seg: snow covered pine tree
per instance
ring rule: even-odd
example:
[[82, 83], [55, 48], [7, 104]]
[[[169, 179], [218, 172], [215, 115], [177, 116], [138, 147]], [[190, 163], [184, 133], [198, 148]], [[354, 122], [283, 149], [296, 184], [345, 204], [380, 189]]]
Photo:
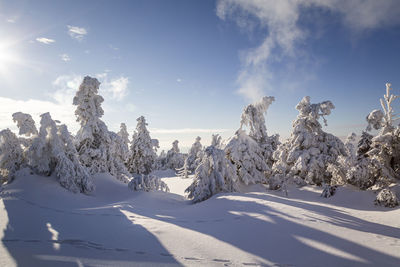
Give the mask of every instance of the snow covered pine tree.
[[41, 115], [40, 128], [39, 134], [33, 139], [32, 143], [27, 152], [27, 159], [29, 166], [39, 174], [50, 175], [55, 174], [62, 186], [71, 191], [77, 193], [77, 192], [88, 193], [94, 190], [94, 186], [92, 178], [87, 169], [81, 165], [78, 156], [78, 154], [73, 143], [72, 138], [65, 125], [57, 126], [55, 121], [51, 117], [49, 113], [45, 113]]
[[270, 189], [278, 189], [282, 187], [286, 192], [285, 183], [292, 181], [299, 185], [304, 185], [305, 183], [321, 185], [324, 184], [330, 185], [331, 181], [332, 175], [327, 169], [329, 164], [337, 164], [337, 160], [340, 155], [347, 156], [343, 142], [338, 138], [331, 134], [324, 132], [321, 125], [318, 120], [322, 117], [326, 126], [326, 120], [324, 116], [329, 115], [334, 107], [330, 100], [315, 104], [310, 104], [310, 97], [306, 96], [297, 104], [296, 109], [300, 112], [293, 124], [293, 130], [289, 139], [280, 145], [273, 155], [275, 162], [273, 166], [273, 174], [269, 181]]
[[233, 192], [238, 191], [238, 178], [235, 172], [235, 167], [225, 156], [225, 152], [222, 150], [214, 146], [210, 146], [206, 148], [200, 165], [196, 168], [195, 173], [194, 181], [185, 191], [190, 199], [195, 203], [203, 201], [220, 192]]
[[359, 143], [357, 162], [354, 167], [350, 169], [347, 175], [347, 179], [349, 183], [357, 186], [364, 190], [370, 188], [377, 190], [381, 189], [381, 191], [377, 196], [375, 203], [381, 205], [389, 207], [397, 206], [399, 204], [398, 197], [390, 189], [391, 185], [399, 182], [400, 176], [400, 128], [393, 125], [395, 121], [400, 118], [395, 118], [392, 105], [394, 100], [400, 97], [391, 93], [391, 84], [386, 83], [386, 93], [380, 101], [383, 112], [380, 110], [373, 110], [367, 117], [368, 126], [366, 131], [370, 131], [373, 128], [380, 131], [375, 137], [371, 138], [371, 135], [364, 133], [362, 138]]
[[[278, 135], [268, 137], [266, 128], [264, 115], [270, 105], [274, 101], [274, 97], [265, 96], [257, 103], [248, 105], [244, 110], [241, 117], [241, 124], [240, 128], [230, 140], [225, 148], [225, 152], [228, 159], [235, 165], [237, 174], [240, 181], [246, 185], [258, 183], [266, 183], [271, 173], [272, 162], [272, 155], [278, 144]], [[243, 130], [243, 126], [247, 126], [249, 129], [249, 135]]]
[[200, 142], [201, 138], [201, 137], [198, 136], [190, 149], [188, 154], [184, 162], [184, 166], [182, 168], [178, 169], [177, 170], [177, 175], [188, 179], [188, 175], [194, 172], [197, 167], [200, 163], [202, 155], [202, 146]]
[[182, 153], [181, 155], [180, 150], [178, 146], [179, 141], [177, 140], [175, 140], [172, 144], [172, 148], [167, 152], [166, 159], [166, 167], [170, 169], [174, 170], [178, 169], [182, 167], [184, 163], [184, 159]]
[[133, 135], [130, 150], [130, 157], [128, 161], [128, 169], [131, 173], [138, 174], [149, 174], [153, 169], [154, 164], [157, 156], [153, 148], [153, 143], [151, 138], [149, 132], [146, 127], [147, 123], [143, 115], [137, 119], [137, 125], [136, 130]]
[[124, 158], [119, 153], [121, 146], [118, 142], [124, 142], [122, 138], [116, 134], [111, 134], [108, 130], [104, 122], [100, 118], [105, 114], [100, 104], [105, 100], [98, 93], [100, 83], [97, 79], [86, 76], [79, 88], [73, 100], [73, 104], [77, 106], [75, 113], [77, 117], [77, 121], [82, 125], [75, 138], [75, 142], [81, 163], [90, 170], [90, 174], [108, 172], [118, 179], [126, 183], [130, 181], [130, 175], [125, 166]]

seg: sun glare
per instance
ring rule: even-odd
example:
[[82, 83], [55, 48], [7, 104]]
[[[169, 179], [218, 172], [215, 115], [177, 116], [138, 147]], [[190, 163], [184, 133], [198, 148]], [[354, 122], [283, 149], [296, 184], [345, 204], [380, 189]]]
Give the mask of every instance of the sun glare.
[[6, 76], [10, 74], [9, 71], [11, 66], [18, 64], [19, 60], [17, 53], [13, 50], [12, 46], [10, 43], [4, 42], [5, 43], [0, 43], [0, 75], [2, 76]]

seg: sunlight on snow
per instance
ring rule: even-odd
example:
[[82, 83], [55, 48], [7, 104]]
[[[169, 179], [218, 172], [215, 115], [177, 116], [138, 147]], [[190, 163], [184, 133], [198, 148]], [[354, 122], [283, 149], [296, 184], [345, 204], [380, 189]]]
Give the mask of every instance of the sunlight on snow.
[[344, 251], [326, 244], [322, 243], [318, 241], [299, 236], [294, 235], [294, 239], [295, 238], [302, 243], [315, 249], [322, 251], [322, 252], [331, 254], [335, 256], [343, 258], [360, 262], [368, 264], [369, 263], [370, 265], [370, 262], [363, 259], [354, 255], [348, 253]]
[[[47, 223], [46, 226], [48, 230], [52, 235], [51, 240], [56, 241], [58, 241], [58, 237], [59, 235], [58, 231], [55, 230], [50, 223]], [[55, 250], [59, 250], [60, 248], [60, 244], [58, 243], [53, 243], [53, 247]]]

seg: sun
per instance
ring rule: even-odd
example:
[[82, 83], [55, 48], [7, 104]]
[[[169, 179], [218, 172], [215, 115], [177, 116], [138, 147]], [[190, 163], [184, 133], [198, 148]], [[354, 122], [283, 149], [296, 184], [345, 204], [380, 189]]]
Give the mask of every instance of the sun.
[[7, 42], [3, 41], [2, 43], [0, 40], [0, 75], [2, 76], [6, 76], [10, 75], [10, 68], [14, 65], [15, 65], [19, 64], [20, 60], [18, 55], [14, 49], [13, 48], [12, 42]]

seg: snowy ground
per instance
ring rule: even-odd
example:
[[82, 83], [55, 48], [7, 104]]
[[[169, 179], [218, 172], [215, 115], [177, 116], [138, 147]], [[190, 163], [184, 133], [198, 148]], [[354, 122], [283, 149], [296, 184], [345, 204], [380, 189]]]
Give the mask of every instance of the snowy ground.
[[[374, 195], [370, 192], [360, 192], [349, 187], [341, 188], [333, 198], [323, 199], [319, 197], [320, 189], [311, 187], [290, 190], [288, 198], [277, 192], [269, 192], [260, 186], [253, 186], [244, 193], [220, 194], [205, 202], [192, 205], [183, 197], [183, 192], [192, 180], [173, 177], [162, 178], [170, 187], [171, 193], [155, 192], [147, 193], [130, 191], [127, 186], [107, 175], [97, 175], [96, 180], [97, 192], [90, 196], [70, 193], [60, 187], [53, 178], [28, 175], [18, 178], [0, 192], [0, 266], [167, 266], [171, 265], [208, 266], [338, 266], [400, 266], [400, 209], [389, 209], [373, 206]], [[171, 173], [158, 173], [171, 177]]]

